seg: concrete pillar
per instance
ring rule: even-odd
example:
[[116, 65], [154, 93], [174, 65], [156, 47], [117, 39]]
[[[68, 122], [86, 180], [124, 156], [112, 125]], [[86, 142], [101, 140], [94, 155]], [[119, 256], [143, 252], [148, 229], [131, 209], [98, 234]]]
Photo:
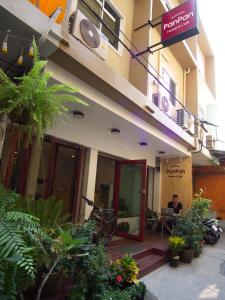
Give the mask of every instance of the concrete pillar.
[[25, 195], [27, 197], [34, 197], [35, 195], [37, 183], [39, 167], [40, 160], [41, 154], [41, 143], [39, 139], [35, 139], [33, 142], [31, 155], [28, 169], [27, 178], [26, 188]]
[[[96, 177], [97, 169], [98, 151], [95, 149], [88, 149], [86, 153], [85, 165], [84, 172], [84, 179], [83, 184], [82, 195], [86, 196], [86, 197], [94, 202], [95, 192]], [[85, 204], [84, 211], [84, 216], [87, 220], [89, 216], [92, 209], [93, 208]]]

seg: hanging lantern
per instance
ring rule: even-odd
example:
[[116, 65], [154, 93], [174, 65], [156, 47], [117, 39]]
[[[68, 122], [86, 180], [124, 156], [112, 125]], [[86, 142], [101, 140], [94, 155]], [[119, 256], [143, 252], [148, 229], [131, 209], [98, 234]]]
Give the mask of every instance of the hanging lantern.
[[18, 58], [16, 63], [18, 64], [16, 65], [22, 65], [24, 57], [23, 56], [23, 50], [25, 49], [22, 48], [21, 52]]
[[34, 52], [32, 44], [29, 49], [28, 54], [29, 57], [33, 57], [34, 56]]
[[4, 40], [2, 45], [1, 50], [2, 53], [7, 54], [8, 50], [8, 38], [9, 32], [12, 30], [7, 30], [6, 36]]

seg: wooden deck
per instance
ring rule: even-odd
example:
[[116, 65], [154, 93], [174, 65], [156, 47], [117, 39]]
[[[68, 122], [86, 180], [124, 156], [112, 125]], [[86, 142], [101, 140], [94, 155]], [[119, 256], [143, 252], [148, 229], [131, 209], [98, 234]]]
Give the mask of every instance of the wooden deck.
[[137, 260], [140, 269], [139, 278], [140, 278], [153, 271], [167, 262], [168, 260], [169, 249], [168, 244], [168, 237], [165, 235], [161, 238], [160, 234], [146, 233], [143, 242], [135, 241], [123, 238], [112, 242], [108, 248], [108, 254], [110, 259], [114, 260], [121, 257], [125, 254], [129, 254]]

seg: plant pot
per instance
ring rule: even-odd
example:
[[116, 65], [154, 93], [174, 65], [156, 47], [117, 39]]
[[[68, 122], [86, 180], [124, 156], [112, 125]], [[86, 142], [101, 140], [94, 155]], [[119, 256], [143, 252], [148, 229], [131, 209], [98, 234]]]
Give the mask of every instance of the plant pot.
[[172, 267], [178, 267], [179, 265], [180, 256], [172, 256], [170, 257], [169, 258], [169, 265]]
[[[59, 300], [63, 297], [67, 297], [72, 287], [72, 282], [61, 274], [57, 273], [53, 273], [49, 278], [46, 283], [42, 291], [41, 295], [41, 299], [48, 299], [51, 297], [55, 300]], [[24, 297], [25, 295], [25, 300], [35, 299], [37, 292], [43, 278], [44, 274], [39, 274], [38, 278], [37, 276], [36, 284], [31, 288], [26, 291]]]
[[29, 122], [30, 118], [28, 110], [25, 109], [23, 110], [19, 113], [16, 111], [12, 111], [12, 112], [8, 114], [9, 120], [13, 123], [15, 123], [21, 125], [27, 125]]
[[181, 261], [185, 263], [191, 263], [192, 260], [194, 256], [194, 249], [186, 249], [182, 251], [180, 258]]
[[118, 231], [128, 233], [130, 228], [130, 227], [128, 222], [122, 222], [117, 225], [117, 229]]

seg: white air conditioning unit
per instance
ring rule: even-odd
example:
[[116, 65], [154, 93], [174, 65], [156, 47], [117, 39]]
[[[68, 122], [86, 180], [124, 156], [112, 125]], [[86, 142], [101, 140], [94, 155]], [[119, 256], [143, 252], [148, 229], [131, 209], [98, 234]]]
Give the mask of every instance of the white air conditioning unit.
[[106, 36], [96, 28], [96, 27], [92, 22], [88, 20], [84, 14], [81, 11], [77, 10], [74, 14], [74, 15], [70, 30], [70, 33], [84, 44], [99, 57], [104, 60], [106, 60], [107, 56], [108, 48], [108, 40]]
[[178, 109], [177, 112], [177, 124], [189, 133], [190, 135], [194, 135], [195, 133], [195, 120], [194, 116], [189, 113], [184, 109]]
[[168, 97], [166, 95], [159, 93], [153, 93], [152, 99], [154, 104], [158, 107], [165, 113], [174, 120], [176, 120], [176, 112], [175, 108], [172, 104]]
[[215, 140], [213, 136], [214, 135], [207, 135], [206, 138], [206, 148], [210, 150], [215, 149]]

